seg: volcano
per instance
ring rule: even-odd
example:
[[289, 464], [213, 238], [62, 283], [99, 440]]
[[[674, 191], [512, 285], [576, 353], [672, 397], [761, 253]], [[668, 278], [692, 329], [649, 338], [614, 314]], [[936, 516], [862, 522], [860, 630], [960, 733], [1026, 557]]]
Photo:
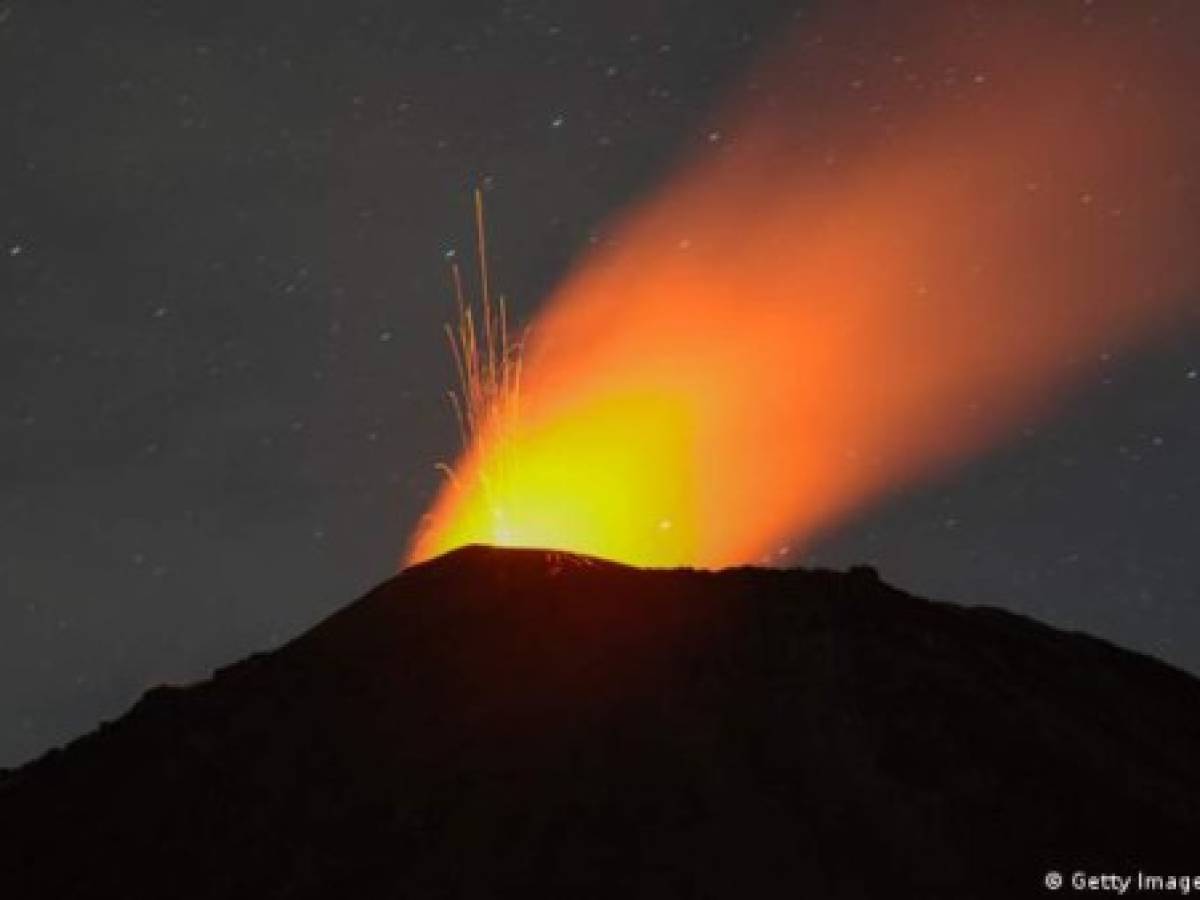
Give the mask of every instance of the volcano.
[[151, 689], [122, 719], [5, 776], [0, 783], [0, 883], [13, 898], [642, 897], [1010, 897], [1039, 895], [1046, 871], [1179, 872], [1195, 869], [1200, 840], [1200, 682], [1157, 661], [1003, 611], [920, 600], [882, 582], [873, 570], [641, 570], [569, 554], [468, 547], [406, 570], [282, 648], [220, 670], [205, 684]]

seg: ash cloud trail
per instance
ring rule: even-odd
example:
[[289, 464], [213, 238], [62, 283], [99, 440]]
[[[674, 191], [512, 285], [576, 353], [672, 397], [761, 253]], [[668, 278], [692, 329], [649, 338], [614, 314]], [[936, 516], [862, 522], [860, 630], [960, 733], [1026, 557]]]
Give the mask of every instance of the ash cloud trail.
[[[555, 470], [544, 479], [511, 485], [506, 503], [519, 518], [524, 503], [559, 503], [565, 511], [526, 539], [640, 562], [718, 565], [752, 560], [780, 541], [825, 529], [875, 498], [981, 451], [1029, 417], [1045, 413], [1099, 352], [1143, 340], [1159, 329], [1194, 322], [1200, 228], [1200, 112], [1190, 86], [1200, 82], [1200, 13], [1187, 3], [863, 4], [799, 25], [796, 37], [729, 98], [717, 125], [725, 136], [616, 224], [611, 245], [581, 261], [534, 322], [524, 370], [521, 434], [510, 449], [515, 464]], [[418, 558], [469, 540], [491, 540], [473, 483], [490, 466], [486, 436], [462, 460], [466, 488], [443, 491], [413, 552]], [[626, 495], [620, 505], [588, 498], [590, 478]], [[572, 532], [572, 523], [602, 509], [605, 531]], [[652, 533], [650, 523], [670, 523], [670, 535]], [[622, 403], [636, 411], [622, 428]]]

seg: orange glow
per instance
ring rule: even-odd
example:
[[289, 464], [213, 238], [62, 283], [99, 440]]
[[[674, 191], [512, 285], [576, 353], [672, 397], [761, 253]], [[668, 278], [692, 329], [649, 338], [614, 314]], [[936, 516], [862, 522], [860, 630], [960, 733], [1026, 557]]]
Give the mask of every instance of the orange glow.
[[410, 547], [411, 562], [472, 542], [571, 549], [637, 564], [722, 565], [756, 560], [782, 542], [803, 541], [878, 497], [976, 453], [1046, 407], [1096, 357], [1181, 320], [1198, 281], [1196, 169], [1200, 124], [1190, 90], [1200, 79], [1195, 6], [1169, 3], [1038, 4], [871, 4], [805, 28], [748, 88], [731, 97], [721, 133], [654, 196], [621, 218], [610, 241], [577, 265], [533, 324], [524, 357], [519, 418], [501, 439], [485, 428], [456, 467]]

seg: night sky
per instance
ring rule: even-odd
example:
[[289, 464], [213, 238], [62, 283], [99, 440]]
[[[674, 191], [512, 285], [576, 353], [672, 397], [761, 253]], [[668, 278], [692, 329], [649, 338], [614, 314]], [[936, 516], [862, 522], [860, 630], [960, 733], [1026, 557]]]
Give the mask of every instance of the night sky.
[[[675, 160], [711, 140], [713, 103], [796, 16], [795, 2], [452, 3], [442, 2], [6, 2], [0, 3], [0, 104], [8, 138], [0, 146], [0, 273], [5, 311], [0, 356], [0, 766], [20, 763], [121, 713], [153, 683], [194, 680], [251, 652], [275, 647], [394, 572], [410, 530], [440, 485], [435, 463], [454, 458], [458, 435], [445, 393], [455, 376], [440, 328], [453, 312], [446, 261], [471, 253], [471, 188], [482, 185], [487, 201], [495, 282], [523, 321], [621, 209], [657, 184]], [[1200, 673], [1200, 564], [1196, 550], [1200, 479], [1200, 335], [1179, 329], [1138, 352], [1104, 353], [1067, 404], [985, 456], [890, 499], [780, 562], [822, 565], [876, 564], [889, 581], [925, 596], [997, 605], [1102, 637]]]

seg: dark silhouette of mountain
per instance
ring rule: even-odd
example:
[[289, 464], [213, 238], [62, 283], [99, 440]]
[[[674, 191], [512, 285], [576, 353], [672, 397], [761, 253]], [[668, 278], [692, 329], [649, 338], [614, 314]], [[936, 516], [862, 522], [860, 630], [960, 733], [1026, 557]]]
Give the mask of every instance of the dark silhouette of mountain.
[[0, 893], [10, 898], [155, 898], [690, 898], [1021, 897], [1042, 895], [1045, 871], [1178, 873], [1200, 870], [1200, 682], [1154, 660], [1002, 611], [923, 601], [883, 584], [872, 571], [644, 571], [569, 555], [476, 547], [409, 569], [276, 652], [250, 658], [195, 686], [154, 688], [124, 718], [5, 776], [0, 785]]

